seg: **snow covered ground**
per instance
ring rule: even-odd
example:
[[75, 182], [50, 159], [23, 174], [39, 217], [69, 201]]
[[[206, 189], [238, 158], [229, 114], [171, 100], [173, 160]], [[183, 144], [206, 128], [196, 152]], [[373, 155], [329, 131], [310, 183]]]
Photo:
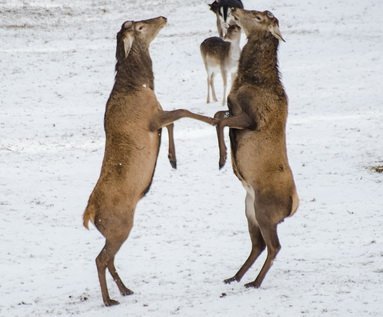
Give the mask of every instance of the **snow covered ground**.
[[[112, 281], [108, 280], [112, 298], [119, 300], [121, 305], [111, 308], [103, 308], [94, 260], [103, 244], [103, 239], [93, 226], [89, 232], [82, 227], [82, 216], [89, 194], [98, 178], [104, 147], [103, 117], [105, 104], [113, 84], [115, 35], [123, 21], [165, 15], [169, 22], [152, 45], [157, 95], [165, 110], [181, 107], [209, 115], [221, 109], [220, 103], [206, 105], [205, 73], [199, 52], [199, 42], [215, 33], [215, 17], [208, 9], [206, 0], [128, 1], [1, 0], [0, 5], [0, 257], [0, 316], [310, 316], [383, 316], [383, 175], [370, 171], [371, 166], [383, 165], [383, 26], [381, 22], [382, 0], [336, 0], [308, 1], [244, 0], [245, 7], [271, 11], [279, 18], [281, 31], [287, 42], [280, 45], [280, 68], [290, 103], [288, 125], [288, 152], [301, 200], [300, 208], [295, 216], [285, 221], [279, 228], [282, 250], [260, 289], [245, 289], [243, 284], [254, 279], [265, 257], [260, 258], [239, 284], [224, 285], [222, 280], [233, 275], [248, 255], [250, 244], [244, 212], [244, 191], [232, 172], [230, 164], [218, 172], [218, 152], [214, 129], [202, 123], [185, 119], [177, 122], [175, 134], [179, 170], [172, 171], [166, 156], [167, 140], [164, 136], [152, 189], [137, 207], [135, 226], [129, 239], [123, 246], [116, 259], [117, 268], [128, 287], [135, 291], [134, 296], [121, 297]], [[222, 85], [217, 82], [219, 97]]]

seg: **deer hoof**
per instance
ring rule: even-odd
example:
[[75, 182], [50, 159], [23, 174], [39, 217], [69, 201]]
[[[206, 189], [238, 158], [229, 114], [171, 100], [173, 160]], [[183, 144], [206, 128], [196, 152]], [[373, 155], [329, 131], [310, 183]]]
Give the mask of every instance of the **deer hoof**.
[[112, 306], [119, 305], [120, 303], [118, 301], [110, 299], [104, 301], [105, 306], [109, 307]]
[[226, 162], [226, 155], [225, 157], [220, 159], [219, 162], [219, 169], [222, 169]]
[[245, 284], [245, 287], [248, 288], [259, 288], [260, 286], [260, 284], [255, 281]]
[[177, 169], [177, 161], [175, 160], [169, 160], [170, 163], [173, 169]]
[[235, 276], [224, 280], [225, 285], [226, 284], [229, 284], [235, 281], [239, 282], [238, 281], [237, 279]]
[[123, 290], [121, 290], [121, 295], [124, 296], [128, 296], [133, 294], [135, 293], [131, 290], [127, 288]]

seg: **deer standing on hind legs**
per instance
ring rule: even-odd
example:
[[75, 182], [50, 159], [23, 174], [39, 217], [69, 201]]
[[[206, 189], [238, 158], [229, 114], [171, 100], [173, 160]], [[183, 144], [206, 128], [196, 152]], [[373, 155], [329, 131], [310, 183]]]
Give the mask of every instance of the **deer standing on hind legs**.
[[233, 9], [231, 13], [246, 34], [248, 41], [242, 51], [237, 75], [228, 98], [229, 112], [222, 111], [217, 113], [214, 117], [221, 120], [217, 123], [217, 131], [220, 154], [219, 165], [221, 169], [226, 162], [226, 150], [223, 131], [225, 126], [230, 127], [230, 138], [233, 170], [242, 183], [247, 193], [245, 201], [248, 227], [252, 244], [250, 255], [236, 274], [224, 282], [240, 281], [245, 274], [265, 248], [267, 248], [267, 258], [257, 278], [245, 286], [259, 288], [281, 247], [277, 233], [277, 227], [285, 218], [294, 214], [298, 207], [299, 201], [292, 173], [288, 163], [285, 132], [287, 115], [287, 97], [279, 77], [277, 57], [278, 42], [283, 39], [279, 30], [278, 20], [268, 11], [261, 12], [238, 9]]
[[103, 301], [106, 306], [116, 305], [118, 302], [110, 298], [106, 281], [106, 268], [110, 272], [122, 295], [129, 295], [133, 293], [130, 289], [125, 286], [118, 274], [114, 265], [115, 256], [123, 243], [128, 237], [133, 225], [134, 214], [137, 203], [149, 190], [155, 169], [161, 140], [161, 128], [167, 126], [171, 137], [169, 152], [172, 165], [175, 166], [175, 152], [173, 140], [173, 122], [184, 117], [196, 119], [210, 124], [215, 124], [215, 119], [192, 113], [186, 110], [163, 111], [154, 93], [154, 78], [152, 68], [152, 63], [149, 53], [149, 45], [166, 22], [166, 18], [161, 17], [140, 21], [128, 21], [124, 23], [117, 35], [117, 42], [116, 55], [117, 60], [115, 82], [106, 106], [104, 124], [106, 136], [105, 151], [100, 176], [94, 189], [90, 196], [83, 218], [83, 224], [87, 229], [89, 221], [93, 222], [96, 227], [105, 238], [105, 245], [96, 259], [96, 263]]
[[227, 87], [227, 77], [230, 72], [231, 76], [231, 82], [233, 83], [236, 75], [239, 58], [241, 50], [240, 47], [240, 42], [241, 30], [239, 26], [231, 24], [224, 39], [217, 37], [211, 37], [204, 40], [200, 46], [201, 55], [204, 63], [207, 74], [207, 103], [210, 103], [212, 98], [213, 101], [217, 101], [215, 90], [214, 78], [218, 68], [220, 70], [223, 82], [223, 92], [222, 105], [225, 105], [226, 101]]

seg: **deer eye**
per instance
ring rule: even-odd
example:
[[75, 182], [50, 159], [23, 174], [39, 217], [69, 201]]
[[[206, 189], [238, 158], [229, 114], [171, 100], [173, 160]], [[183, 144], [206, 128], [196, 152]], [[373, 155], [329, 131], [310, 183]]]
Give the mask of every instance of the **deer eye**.
[[256, 14], [255, 19], [260, 22], [261, 20], [262, 22], [262, 18], [258, 15], [257, 16]]
[[145, 28], [143, 27], [145, 26], [142, 25], [138, 26], [137, 30], [138, 28], [138, 31], [141, 31]]

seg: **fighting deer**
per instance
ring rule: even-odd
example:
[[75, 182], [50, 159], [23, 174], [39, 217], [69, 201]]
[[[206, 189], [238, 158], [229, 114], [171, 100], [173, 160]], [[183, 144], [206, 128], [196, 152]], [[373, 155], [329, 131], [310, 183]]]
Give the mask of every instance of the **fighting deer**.
[[222, 105], [225, 105], [226, 101], [227, 83], [227, 76], [230, 72], [232, 83], [236, 75], [239, 58], [241, 50], [240, 47], [240, 40], [241, 30], [239, 26], [235, 25], [231, 25], [224, 39], [217, 37], [211, 37], [206, 39], [201, 43], [200, 48], [201, 53], [207, 74], [207, 103], [210, 103], [211, 99], [217, 101], [216, 93], [215, 92], [214, 79], [217, 69], [220, 69], [223, 82], [223, 94]]
[[100, 176], [90, 197], [85, 211], [83, 215], [83, 224], [87, 228], [90, 220], [105, 238], [105, 245], [96, 259], [96, 263], [103, 301], [106, 306], [117, 305], [117, 301], [110, 298], [107, 287], [106, 278], [106, 268], [110, 272], [122, 295], [129, 295], [133, 293], [130, 289], [125, 286], [117, 272], [114, 263], [115, 256], [123, 243], [127, 239], [132, 228], [135, 210], [137, 203], [149, 190], [155, 169], [161, 140], [161, 128], [171, 125], [174, 121], [184, 117], [196, 119], [210, 124], [214, 124], [214, 119], [192, 113], [186, 110], [180, 109], [172, 111], [163, 111], [154, 92], [154, 80], [151, 58], [149, 52], [149, 45], [167, 21], [163, 16], [151, 19], [139, 21], [127, 21], [123, 23], [117, 37], [115, 82], [106, 106], [104, 125], [106, 136], [105, 151]]
[[217, 0], [210, 4], [209, 5], [210, 9], [216, 16], [216, 23], [219, 36], [222, 38], [224, 37], [227, 31], [229, 26], [228, 22], [228, 18], [231, 8], [244, 8], [241, 0]]
[[287, 97], [279, 76], [277, 53], [279, 41], [283, 39], [279, 29], [279, 22], [270, 11], [251, 11], [240, 9], [233, 9], [231, 13], [246, 34], [248, 40], [242, 51], [239, 64], [238, 73], [228, 98], [229, 112], [221, 111], [216, 114], [215, 118], [220, 119], [217, 125], [217, 130], [220, 153], [220, 169], [226, 162], [226, 147], [224, 141], [224, 127], [229, 127], [233, 170], [246, 190], [245, 209], [252, 246], [250, 255], [236, 274], [224, 282], [240, 281], [245, 274], [265, 248], [267, 248], [267, 257], [264, 264], [255, 280], [244, 286], [259, 288], [281, 247], [277, 233], [277, 227], [286, 217], [291, 216], [297, 211], [299, 201], [292, 173], [288, 163], [285, 132], [287, 115]]

